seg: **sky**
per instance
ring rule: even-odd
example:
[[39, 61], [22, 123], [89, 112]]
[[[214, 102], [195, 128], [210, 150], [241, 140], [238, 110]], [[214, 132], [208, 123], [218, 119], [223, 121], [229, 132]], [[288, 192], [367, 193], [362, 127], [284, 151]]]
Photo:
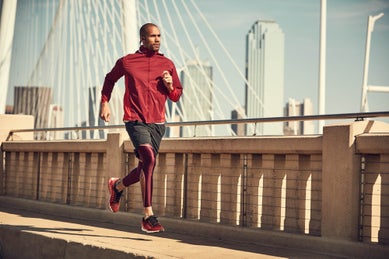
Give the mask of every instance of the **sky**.
[[[278, 23], [285, 36], [285, 74], [284, 99], [293, 98], [299, 101], [309, 97], [312, 101], [314, 108], [314, 114], [317, 114], [319, 78], [319, 47], [320, 25], [320, 0], [243, 0], [239, 1], [231, 0], [195, 0], [195, 2], [219, 37], [222, 43], [239, 67], [244, 72], [245, 63], [245, 36], [256, 20], [272, 20]], [[375, 22], [375, 29], [371, 36], [371, 47], [368, 84], [372, 85], [389, 86], [389, 0], [327, 0], [327, 23], [325, 97], [325, 114], [360, 112], [360, 108], [365, 52], [367, 25], [368, 16], [383, 12], [384, 16]], [[21, 59], [25, 59], [27, 55], [21, 54], [23, 46], [16, 47], [22, 42], [13, 42], [17, 53], [13, 57], [13, 72], [10, 78], [10, 85], [24, 85], [27, 77], [14, 67]], [[368, 93], [368, 100], [371, 111], [389, 111], [389, 93]], [[244, 84], [242, 80], [231, 79], [236, 87], [236, 94], [241, 98], [244, 94]], [[22, 34], [25, 20], [17, 16], [15, 33]], [[18, 8], [31, 9], [31, 1], [25, 0], [20, 0]], [[12, 90], [8, 90], [7, 104], [12, 104]], [[46, 3], [51, 1], [43, 0], [36, 0], [37, 3]], [[50, 8], [54, 11], [55, 5], [51, 4]], [[38, 8], [36, 12], [45, 12]], [[27, 57], [32, 57], [29, 52]], [[184, 41], [179, 44], [185, 45]], [[29, 63], [34, 64], [30, 59]]]
[[[319, 76], [320, 3], [320, 1], [304, 0], [253, 0], [231, 1], [215, 0], [211, 1], [203, 0], [195, 1], [226, 46], [239, 64], [244, 68], [245, 42], [245, 36], [254, 22], [259, 19], [274, 20], [279, 24], [285, 35], [285, 102], [290, 97], [300, 101], [310, 97], [314, 104], [315, 113], [317, 113]], [[367, 20], [369, 15], [376, 15], [383, 12], [384, 16], [375, 22], [375, 28], [371, 38], [371, 47], [368, 84], [372, 85], [389, 86], [389, 0], [327, 0], [327, 24], [326, 77], [325, 114], [360, 112], [360, 107], [364, 66]], [[389, 111], [389, 93], [368, 93], [370, 111]]]

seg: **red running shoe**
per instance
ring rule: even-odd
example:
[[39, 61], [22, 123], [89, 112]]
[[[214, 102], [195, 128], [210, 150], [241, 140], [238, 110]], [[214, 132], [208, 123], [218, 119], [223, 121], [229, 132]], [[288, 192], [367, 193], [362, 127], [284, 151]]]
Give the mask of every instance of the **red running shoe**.
[[150, 216], [146, 219], [142, 218], [141, 229], [143, 231], [147, 233], [153, 233], [162, 232], [165, 230], [163, 226], [159, 223], [156, 216]]
[[120, 198], [123, 192], [124, 191], [117, 191], [116, 186], [115, 188], [116, 182], [120, 179], [118, 178], [110, 178], [108, 182], [108, 187], [110, 196], [109, 201], [109, 207], [112, 212], [116, 212], [119, 210], [120, 204]]

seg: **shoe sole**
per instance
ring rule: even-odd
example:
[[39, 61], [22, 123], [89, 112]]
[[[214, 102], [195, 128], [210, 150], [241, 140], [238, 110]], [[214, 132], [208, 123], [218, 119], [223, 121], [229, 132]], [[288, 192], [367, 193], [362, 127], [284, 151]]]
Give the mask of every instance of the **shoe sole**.
[[141, 230], [147, 233], [151, 234], [152, 233], [156, 233], [163, 232], [166, 230], [164, 229], [151, 231], [144, 228], [142, 227], [144, 226], [141, 226]]
[[116, 179], [112, 177], [112, 178], [109, 179], [108, 184], [108, 192], [109, 194], [107, 203], [106, 203], [108, 208], [111, 212], [115, 213], [117, 212], [113, 211], [110, 205], [110, 198], [112, 194], [111, 195], [112, 191], [112, 188], [111, 190], [110, 183], [111, 179]]

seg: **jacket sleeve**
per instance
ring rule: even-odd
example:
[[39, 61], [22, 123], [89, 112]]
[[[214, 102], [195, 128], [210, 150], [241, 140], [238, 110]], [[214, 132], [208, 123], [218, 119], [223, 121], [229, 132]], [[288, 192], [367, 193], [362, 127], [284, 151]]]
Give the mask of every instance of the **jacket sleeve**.
[[180, 98], [182, 94], [183, 89], [177, 73], [175, 66], [173, 65], [172, 77], [173, 81], [173, 87], [174, 87], [173, 91], [170, 92], [168, 96], [170, 100], [174, 101], [172, 102], [177, 102]]
[[103, 86], [101, 93], [101, 103], [108, 102], [109, 102], [110, 98], [111, 98], [111, 94], [116, 82], [124, 75], [123, 62], [123, 58], [122, 58], [118, 60], [117, 61], [115, 65], [110, 72], [106, 74]]

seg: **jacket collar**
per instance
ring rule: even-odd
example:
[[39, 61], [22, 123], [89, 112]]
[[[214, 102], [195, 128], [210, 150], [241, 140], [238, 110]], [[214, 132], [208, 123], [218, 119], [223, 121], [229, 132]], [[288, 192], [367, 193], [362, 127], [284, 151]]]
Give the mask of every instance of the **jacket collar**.
[[153, 51], [148, 49], [142, 45], [138, 48], [140, 49], [136, 52], [138, 53], [145, 54], [147, 56], [160, 55], [164, 55], [162, 54], [157, 51]]

